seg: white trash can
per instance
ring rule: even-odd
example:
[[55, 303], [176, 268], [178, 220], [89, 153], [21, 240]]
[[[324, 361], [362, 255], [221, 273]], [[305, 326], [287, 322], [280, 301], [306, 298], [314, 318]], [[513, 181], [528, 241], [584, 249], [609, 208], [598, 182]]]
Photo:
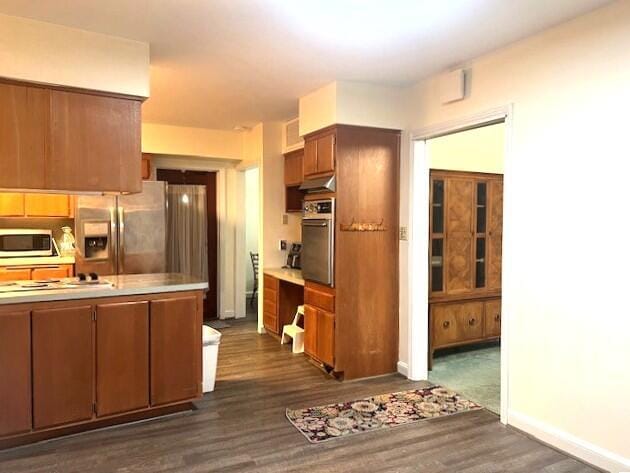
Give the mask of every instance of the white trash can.
[[206, 393], [214, 390], [216, 376], [218, 353], [221, 335], [221, 333], [209, 326], [203, 325], [202, 330], [202, 334], [203, 370], [203, 392]]

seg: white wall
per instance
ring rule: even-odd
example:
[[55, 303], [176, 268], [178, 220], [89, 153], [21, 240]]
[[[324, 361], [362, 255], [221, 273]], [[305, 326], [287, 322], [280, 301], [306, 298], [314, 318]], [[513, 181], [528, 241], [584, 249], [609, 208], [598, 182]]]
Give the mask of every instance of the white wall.
[[504, 166], [505, 144], [505, 127], [504, 123], [500, 123], [435, 138], [427, 141], [426, 148], [427, 157], [430, 169], [450, 170], [502, 174]]
[[33, 20], [0, 14], [0, 77], [90, 89], [149, 97], [149, 44]]
[[627, 184], [629, 153], [627, 111], [630, 106], [630, 2], [621, 1], [472, 62], [470, 96], [464, 101], [443, 106], [439, 101], [439, 77], [424, 81], [411, 89], [411, 126], [417, 129], [468, 117], [495, 107], [513, 104], [510, 153], [505, 164], [503, 314], [509, 321], [509, 422], [599, 465], [616, 471], [630, 468], [630, 378], [628, 367], [630, 356], [630, 312], [625, 296], [630, 255], [628, 249]]
[[259, 172], [258, 168], [253, 168], [245, 171], [245, 208], [243, 209], [245, 216], [245, 238], [246, 242], [245, 249], [246, 253], [245, 257], [246, 287], [246, 291], [249, 295], [253, 291], [254, 283], [254, 279], [250, 256], [250, 252], [257, 253], [258, 251], [259, 200]]

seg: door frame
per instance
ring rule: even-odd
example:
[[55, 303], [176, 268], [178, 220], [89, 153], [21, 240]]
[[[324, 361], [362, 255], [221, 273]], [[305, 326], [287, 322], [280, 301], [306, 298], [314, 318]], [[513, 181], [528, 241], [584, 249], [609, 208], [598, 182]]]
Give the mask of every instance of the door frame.
[[[414, 261], [425, 261], [429, 245], [429, 169], [425, 146], [427, 140], [501, 122], [505, 124], [504, 181], [509, 188], [511, 176], [511, 158], [513, 118], [513, 103], [476, 114], [414, 130], [409, 135], [408, 147], [409, 151], [409, 216], [408, 313], [408, 378], [414, 380], [428, 380], [428, 340], [429, 334], [428, 271], [415, 271]], [[500, 417], [503, 424], [508, 424], [509, 386], [509, 328], [512, 311], [511, 307], [512, 281], [506, 274], [511, 275], [511, 249], [503, 245], [502, 262], [502, 296], [501, 300], [502, 312], [500, 361], [501, 365], [500, 394]], [[503, 242], [508, 238], [510, 225], [505, 225], [506, 220], [510, 222], [512, 216], [504, 210], [510, 206], [510, 196], [504, 192]]]

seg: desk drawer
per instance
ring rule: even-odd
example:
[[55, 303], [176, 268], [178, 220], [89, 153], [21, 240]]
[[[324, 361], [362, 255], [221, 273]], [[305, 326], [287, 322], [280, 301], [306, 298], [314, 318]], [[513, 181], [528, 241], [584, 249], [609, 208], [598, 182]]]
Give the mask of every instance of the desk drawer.
[[272, 276], [265, 274], [264, 277], [264, 288], [267, 289], [271, 289], [277, 292], [279, 283], [278, 279]]
[[334, 289], [324, 286], [316, 285], [308, 282], [304, 290], [304, 300], [305, 304], [308, 304], [328, 312], [335, 313], [335, 296]]

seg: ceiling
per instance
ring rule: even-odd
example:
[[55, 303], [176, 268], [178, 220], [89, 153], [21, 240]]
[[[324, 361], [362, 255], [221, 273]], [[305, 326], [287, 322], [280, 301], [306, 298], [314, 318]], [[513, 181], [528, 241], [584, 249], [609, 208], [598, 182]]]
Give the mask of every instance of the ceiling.
[[606, 0], [235, 0], [0, 0], [0, 12], [151, 43], [151, 97], [143, 107], [143, 121], [176, 125], [223, 129], [252, 125], [260, 121], [289, 119], [297, 115], [297, 98], [335, 79], [402, 85], [409, 84], [610, 2]]

